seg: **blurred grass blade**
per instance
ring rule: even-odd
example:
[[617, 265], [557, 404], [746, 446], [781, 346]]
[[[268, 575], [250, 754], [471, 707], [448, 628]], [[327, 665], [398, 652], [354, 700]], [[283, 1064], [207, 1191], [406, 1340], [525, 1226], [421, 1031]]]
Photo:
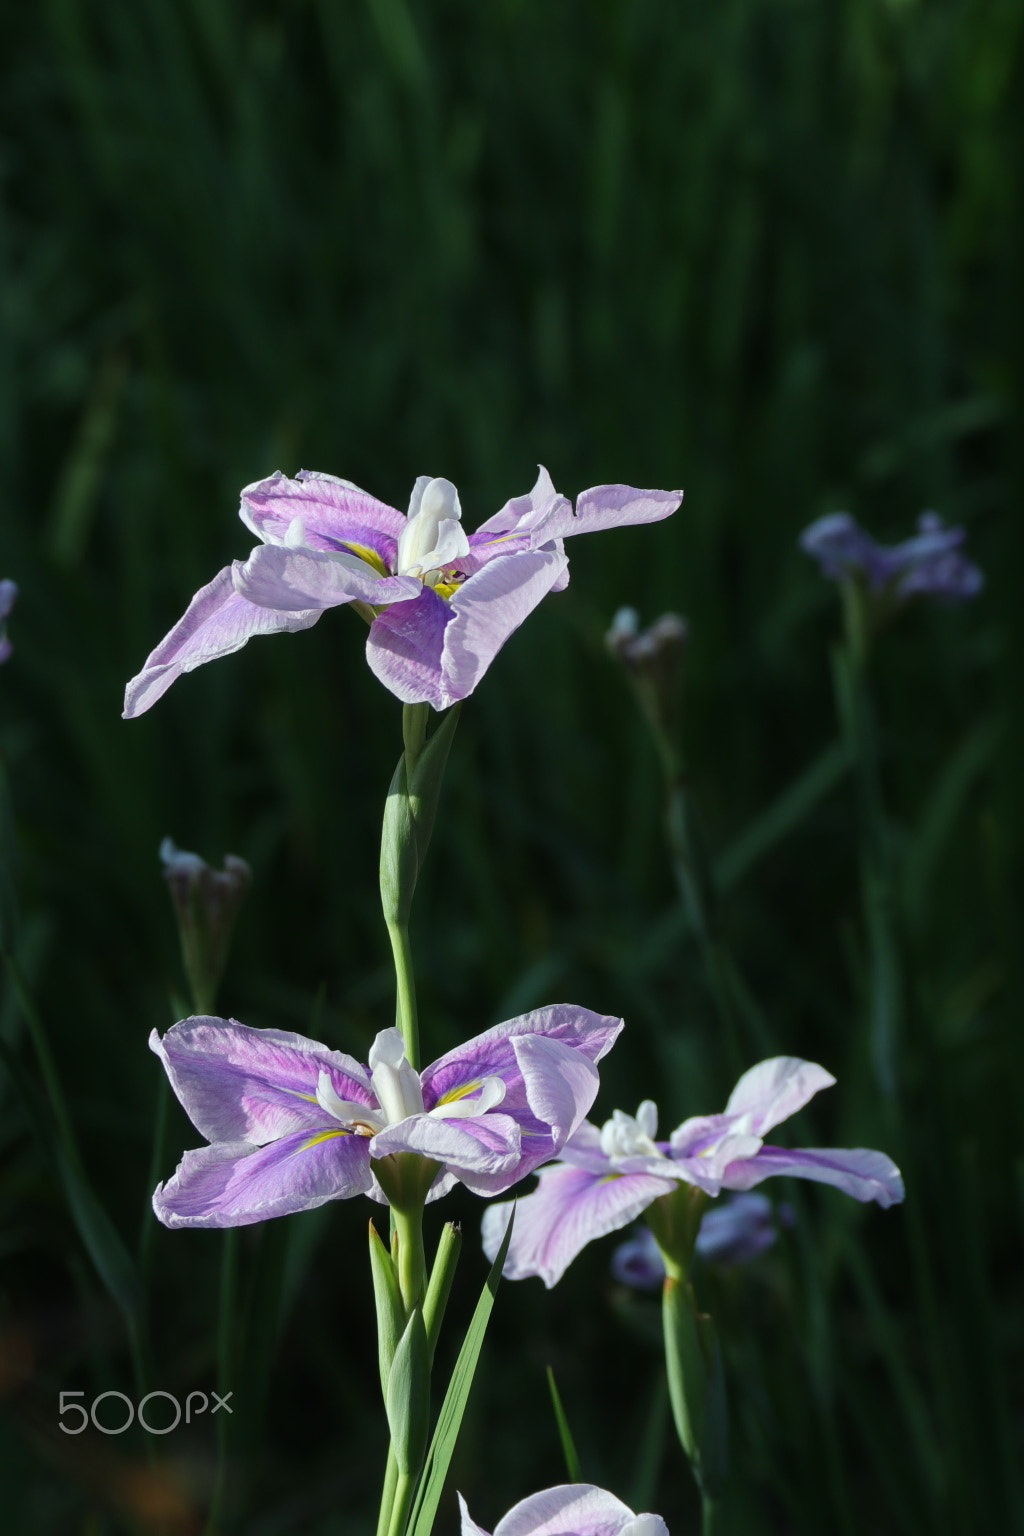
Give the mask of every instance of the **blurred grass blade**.
[[582, 1481], [579, 1458], [556, 1383], [552, 1367], [548, 1364], [546, 1371], [548, 1385], [559, 1434], [569, 1482], [577, 1483]]
[[481, 1349], [510, 1242], [515, 1215], [514, 1205], [503, 1241], [492, 1265], [459, 1354], [438, 1418], [437, 1424], [427, 1455], [409, 1527], [409, 1536], [430, 1536], [473, 1382]]

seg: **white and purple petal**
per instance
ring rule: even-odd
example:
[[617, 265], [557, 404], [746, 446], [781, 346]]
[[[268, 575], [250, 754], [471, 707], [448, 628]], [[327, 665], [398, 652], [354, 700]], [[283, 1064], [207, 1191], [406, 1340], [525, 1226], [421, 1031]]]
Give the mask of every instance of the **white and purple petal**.
[[451, 603], [453, 618], [444, 630], [441, 669], [442, 708], [466, 697], [474, 690], [502, 646], [559, 581], [567, 567], [567, 559], [560, 550], [527, 550], [490, 560], [455, 591]]
[[125, 694], [123, 718], [134, 718], [149, 709], [167, 690], [178, 677], [210, 661], [240, 650], [253, 636], [282, 632], [293, 632], [311, 627], [321, 615], [319, 607], [282, 612], [256, 605], [234, 591], [230, 566], [196, 593], [184, 615], [148, 657], [141, 671], [128, 683]]
[[[495, 1526], [493, 1536], [668, 1536], [667, 1527], [659, 1516], [651, 1514], [634, 1515], [628, 1507], [613, 1495], [594, 1485], [578, 1484], [557, 1486], [532, 1495], [516, 1504]], [[470, 1516], [465, 1501], [460, 1492], [461, 1536], [489, 1536]]]
[[367, 1138], [336, 1129], [324, 1133], [292, 1132], [269, 1145], [255, 1148], [245, 1142], [222, 1142], [185, 1153], [176, 1173], [153, 1193], [153, 1208], [159, 1220], [168, 1227], [218, 1228], [245, 1225], [313, 1208], [333, 1200], [371, 1191], [370, 1161]]
[[196, 1128], [211, 1142], [263, 1144], [295, 1131], [336, 1128], [337, 1122], [317, 1101], [320, 1074], [326, 1070], [338, 1099], [373, 1106], [365, 1070], [349, 1056], [289, 1032], [254, 1029], [231, 1020], [197, 1015], [172, 1027], [161, 1040], [153, 1030], [149, 1045], [163, 1062], [173, 1089]]
[[447, 1053], [426, 1069], [422, 1075], [425, 1106], [428, 1110], [470, 1083], [489, 1076], [499, 1076], [506, 1084], [506, 1096], [502, 1106], [504, 1112], [529, 1111], [529, 1103], [521, 1065], [513, 1045], [515, 1039], [525, 1036], [538, 1036], [559, 1041], [597, 1064], [610, 1049], [624, 1026], [620, 1018], [599, 1015], [583, 1007], [561, 1004], [540, 1008], [497, 1025]]
[[835, 1084], [835, 1078], [820, 1065], [791, 1057], [777, 1057], [763, 1061], [742, 1075], [733, 1090], [726, 1107], [725, 1116], [749, 1116], [749, 1130], [759, 1137], [797, 1112], [818, 1092]]
[[370, 1151], [374, 1159], [400, 1152], [412, 1152], [441, 1163], [471, 1187], [475, 1176], [508, 1176], [502, 1188], [506, 1188], [520, 1175], [516, 1172], [521, 1161], [520, 1128], [510, 1116], [492, 1112], [474, 1119], [443, 1119], [428, 1115], [416, 1115], [384, 1129], [373, 1138]]
[[301, 471], [294, 481], [279, 472], [242, 490], [239, 517], [263, 543], [283, 544], [296, 517], [301, 519], [306, 547], [322, 550], [341, 550], [353, 545], [374, 550], [387, 569], [394, 569], [398, 541], [406, 524], [406, 516], [347, 481], [323, 473]]
[[538, 520], [534, 529], [534, 544], [554, 539], [563, 539], [572, 535], [664, 520], [681, 506], [683, 495], [682, 491], [646, 490], [619, 484], [594, 486], [577, 497], [575, 514], [568, 505], [552, 507], [544, 517]]
[[[627, 1225], [659, 1197], [677, 1188], [677, 1181], [641, 1174], [597, 1175], [580, 1168], [562, 1164], [540, 1170], [538, 1189], [517, 1203], [515, 1223], [503, 1273], [513, 1280], [538, 1275], [550, 1289], [561, 1277], [568, 1265], [589, 1242]], [[493, 1261], [503, 1238], [511, 1203], [503, 1202], [488, 1207], [483, 1220], [484, 1250]]]
[[352, 553], [323, 551], [279, 545], [260, 545], [245, 562], [235, 561], [232, 568], [232, 580], [236, 591], [250, 602], [282, 612], [324, 609], [357, 600], [375, 606], [416, 599], [422, 589], [421, 581], [411, 576], [382, 576], [366, 561]]
[[429, 703], [439, 710], [446, 707], [441, 663], [445, 629], [454, 616], [451, 606], [428, 587], [423, 587], [417, 597], [388, 607], [373, 620], [366, 646], [366, 659], [373, 673], [403, 703]]
[[875, 1201], [884, 1209], [904, 1199], [904, 1185], [899, 1170], [890, 1158], [882, 1152], [868, 1149], [814, 1149], [786, 1150], [764, 1145], [754, 1158], [732, 1163], [726, 1168], [723, 1186], [735, 1190], [749, 1190], [770, 1177], [781, 1176], [795, 1177], [827, 1184], [862, 1202]]

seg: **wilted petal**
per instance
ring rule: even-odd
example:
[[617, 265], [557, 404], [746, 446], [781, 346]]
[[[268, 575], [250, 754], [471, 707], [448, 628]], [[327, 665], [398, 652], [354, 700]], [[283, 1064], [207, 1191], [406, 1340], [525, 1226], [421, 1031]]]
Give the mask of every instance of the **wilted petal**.
[[239, 650], [254, 636], [285, 631], [292, 632], [310, 627], [320, 618], [320, 609], [281, 612], [259, 606], [245, 599], [233, 589], [231, 568], [226, 568], [195, 595], [184, 615], [148, 658], [141, 672], [126, 685], [123, 718], [134, 718], [152, 706], [181, 674], [188, 672], [207, 662]]
[[605, 530], [617, 527], [660, 521], [672, 514], [681, 504], [684, 495], [681, 491], [643, 490], [624, 485], [614, 484], [594, 487], [584, 491], [577, 499], [575, 516], [567, 505], [557, 506], [536, 526], [535, 541], [563, 538], [577, 534]]
[[446, 708], [441, 663], [445, 628], [454, 616], [452, 608], [430, 588], [423, 587], [415, 599], [394, 604], [375, 618], [367, 640], [366, 655], [370, 668], [382, 683], [404, 703], [430, 702], [438, 710]]
[[[667, 1528], [659, 1516], [648, 1514], [636, 1515], [616, 1497], [595, 1485], [559, 1485], [530, 1496], [514, 1506], [496, 1525], [493, 1536], [668, 1536]], [[459, 1494], [463, 1536], [488, 1536], [471, 1518], [463, 1496]]]
[[233, 1021], [200, 1016], [178, 1023], [160, 1039], [154, 1030], [149, 1045], [163, 1062], [175, 1093], [195, 1126], [209, 1141], [264, 1143], [294, 1131], [335, 1128], [337, 1123], [317, 1102], [320, 1071], [328, 1071], [335, 1091], [342, 1100], [370, 1105], [372, 1101], [364, 1069], [350, 1057], [289, 1032], [254, 1029]]
[[249, 601], [268, 608], [283, 611], [320, 610], [357, 600], [373, 606], [414, 599], [423, 588], [418, 578], [404, 576], [381, 577], [366, 561], [353, 554], [326, 552], [280, 545], [260, 545], [244, 562], [234, 562], [232, 577], [235, 590]]
[[798, 1111], [818, 1092], [835, 1084], [835, 1078], [821, 1066], [797, 1058], [777, 1057], [763, 1061], [742, 1075], [730, 1096], [725, 1112], [727, 1116], [741, 1115], [749, 1116], [749, 1128], [752, 1133], [760, 1136]]
[[553, 587], [569, 563], [563, 553], [555, 550], [524, 550], [514, 555], [492, 559], [456, 590], [451, 602], [453, 618], [444, 630], [442, 658], [442, 708], [470, 695], [503, 645]]
[[227, 1227], [245, 1225], [312, 1208], [331, 1200], [369, 1192], [371, 1184], [368, 1140], [337, 1129], [324, 1132], [294, 1132], [267, 1146], [255, 1148], [244, 1142], [223, 1142], [186, 1153], [173, 1177], [155, 1190], [152, 1207], [160, 1221], [170, 1227]]
[[904, 1186], [899, 1170], [889, 1157], [881, 1152], [867, 1149], [814, 1149], [786, 1150], [764, 1145], [754, 1159], [733, 1163], [726, 1170], [723, 1183], [728, 1189], [747, 1190], [774, 1176], [797, 1177], [831, 1185], [862, 1202], [875, 1201], [885, 1208], [904, 1199]]
[[[538, 1274], [549, 1288], [559, 1280], [569, 1264], [588, 1243], [612, 1231], [618, 1230], [640, 1215], [654, 1200], [678, 1187], [676, 1181], [637, 1173], [620, 1176], [598, 1175], [566, 1164], [540, 1170], [538, 1190], [517, 1202], [515, 1225], [503, 1273], [514, 1280]], [[488, 1207], [483, 1220], [484, 1250], [493, 1261], [504, 1235], [511, 1203], [504, 1202]]]

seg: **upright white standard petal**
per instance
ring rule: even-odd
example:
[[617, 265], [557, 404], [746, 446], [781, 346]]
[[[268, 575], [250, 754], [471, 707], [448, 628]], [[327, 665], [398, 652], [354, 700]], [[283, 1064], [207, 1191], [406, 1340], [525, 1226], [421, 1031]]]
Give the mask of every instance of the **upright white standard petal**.
[[662, 1155], [654, 1140], [657, 1128], [657, 1107], [653, 1101], [645, 1100], [639, 1106], [635, 1117], [618, 1110], [614, 1111], [612, 1118], [603, 1125], [600, 1135], [601, 1150], [607, 1157], [657, 1156]]
[[424, 1102], [419, 1075], [407, 1060], [403, 1038], [397, 1028], [389, 1028], [379, 1033], [370, 1049], [368, 1059], [372, 1089], [377, 1098], [386, 1124], [396, 1124], [414, 1115], [424, 1114]]
[[461, 506], [456, 488], [450, 481], [441, 478], [429, 480], [424, 484], [420, 478], [417, 482], [410, 505], [409, 519], [399, 539], [397, 555], [398, 573], [420, 575], [469, 554], [469, 543], [461, 524]]

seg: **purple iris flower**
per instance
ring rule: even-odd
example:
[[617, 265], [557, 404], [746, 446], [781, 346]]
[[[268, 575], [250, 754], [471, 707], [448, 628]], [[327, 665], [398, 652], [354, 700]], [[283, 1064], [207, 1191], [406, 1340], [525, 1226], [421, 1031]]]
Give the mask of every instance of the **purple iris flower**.
[[[696, 1241], [696, 1251], [701, 1258], [715, 1266], [728, 1267], [747, 1263], [774, 1245], [779, 1235], [780, 1225], [792, 1225], [793, 1209], [785, 1204], [776, 1209], [766, 1196], [752, 1191], [739, 1194], [707, 1209], [703, 1216]], [[617, 1247], [612, 1255], [611, 1270], [615, 1279], [638, 1290], [659, 1290], [665, 1277], [665, 1265], [661, 1250], [650, 1227], [642, 1226], [631, 1237]]]
[[18, 595], [18, 588], [16, 583], [9, 579], [2, 579], [0, 583], [0, 665], [8, 660], [12, 652], [12, 648], [6, 633], [6, 621], [13, 607]]
[[[593, 1485], [580, 1484], [558, 1486], [530, 1496], [514, 1506], [497, 1524], [492, 1536], [668, 1536], [667, 1527], [659, 1515], [647, 1514], [636, 1515], [615, 1496]], [[461, 1536], [489, 1536], [470, 1516], [464, 1498], [459, 1494], [461, 1514]]]
[[426, 1199], [437, 1199], [460, 1181], [482, 1196], [500, 1193], [558, 1153], [580, 1125], [597, 1092], [597, 1065], [617, 1037], [623, 1022], [569, 1005], [556, 1005], [505, 1022], [453, 1050], [419, 1074], [408, 1063], [401, 1034], [394, 1028], [378, 1033], [365, 1067], [345, 1054], [290, 1032], [256, 1029], [214, 1017], [193, 1017], [150, 1039], [187, 1114], [211, 1145], [186, 1153], [173, 1177], [157, 1188], [152, 1201], [159, 1220], [172, 1227], [219, 1227], [244, 1225], [362, 1193], [385, 1201], [373, 1164], [396, 1153], [413, 1153], [440, 1165]]
[[129, 719], [147, 710], [181, 674], [242, 647], [254, 635], [309, 628], [330, 607], [355, 602], [371, 621], [366, 653], [370, 667], [387, 688], [406, 704], [428, 702], [440, 711], [471, 693], [504, 643], [548, 592], [563, 589], [568, 581], [564, 539], [573, 534], [660, 520], [678, 509], [682, 493], [604, 484], [581, 493], [575, 511], [542, 468], [532, 492], [511, 500], [468, 538], [463, 528], [458, 494], [451, 481], [421, 476], [415, 483], [407, 516], [348, 482], [326, 474], [301, 472], [295, 481], [278, 473], [243, 490], [241, 520], [262, 542], [245, 561], [236, 561], [196, 594], [183, 617], [152, 653], [126, 690], [124, 715]]
[[[767, 1059], [744, 1074], [734, 1089], [723, 1114], [687, 1119], [666, 1142], [656, 1142], [657, 1108], [652, 1101], [643, 1101], [634, 1117], [617, 1110], [601, 1129], [586, 1121], [562, 1151], [560, 1162], [542, 1171], [537, 1189], [519, 1203], [504, 1273], [513, 1279], [539, 1274], [549, 1287], [555, 1284], [575, 1256], [592, 1240], [627, 1225], [659, 1198], [686, 1182], [715, 1197], [723, 1190], [747, 1191], [772, 1176], [785, 1175], [831, 1184], [859, 1201], [875, 1200], [885, 1208], [904, 1197], [900, 1171], [884, 1153], [867, 1150], [786, 1150], [765, 1144], [764, 1134], [799, 1110], [814, 1094], [836, 1081], [824, 1068], [793, 1057]], [[508, 1217], [508, 1204], [495, 1204], [484, 1213], [484, 1248], [493, 1259], [501, 1242]]]
[[918, 519], [916, 535], [892, 547], [879, 544], [846, 513], [829, 514], [810, 525], [799, 538], [802, 549], [818, 561], [824, 575], [837, 581], [859, 576], [873, 594], [888, 590], [901, 600], [917, 596], [931, 596], [950, 601], [961, 601], [976, 596], [984, 586], [983, 573], [960, 552], [966, 536], [963, 527], [946, 527], [934, 512], [924, 512]]

